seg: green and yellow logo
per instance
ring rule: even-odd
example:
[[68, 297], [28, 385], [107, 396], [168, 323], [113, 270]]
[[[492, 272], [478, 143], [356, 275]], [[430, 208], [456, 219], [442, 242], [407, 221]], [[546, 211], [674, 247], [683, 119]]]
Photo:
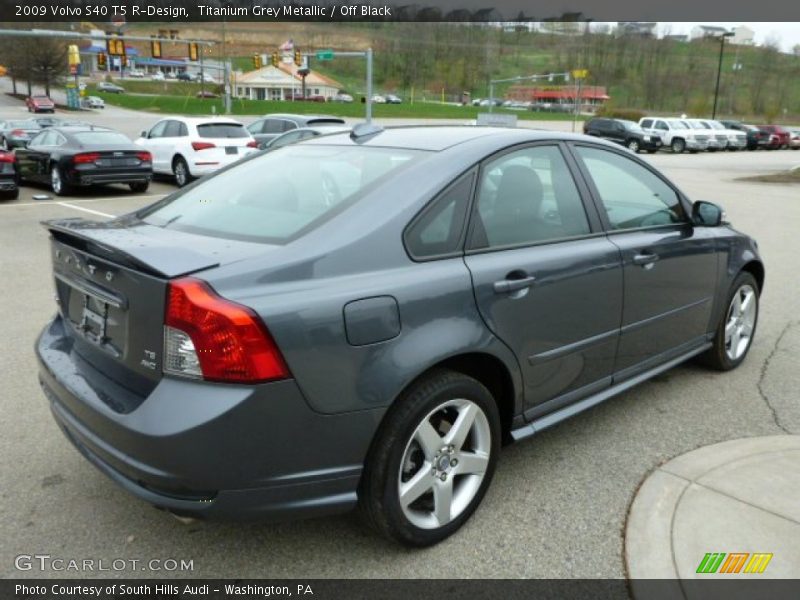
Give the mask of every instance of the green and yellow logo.
[[774, 555], [770, 553], [706, 553], [697, 568], [696, 573], [703, 574], [712, 574], [716, 573], [725, 574], [737, 574], [741, 573], [750, 574], [759, 574], [764, 572]]

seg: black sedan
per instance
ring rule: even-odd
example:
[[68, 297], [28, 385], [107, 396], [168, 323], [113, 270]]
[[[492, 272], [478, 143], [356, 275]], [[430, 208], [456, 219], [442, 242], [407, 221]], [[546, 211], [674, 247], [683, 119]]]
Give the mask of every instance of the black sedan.
[[152, 155], [136, 146], [123, 134], [109, 129], [86, 126], [50, 127], [36, 135], [27, 146], [16, 151], [20, 179], [40, 183], [49, 183], [55, 195], [67, 195], [75, 188], [100, 184], [127, 183], [133, 192], [145, 192], [152, 177]]
[[594, 118], [584, 123], [584, 134], [602, 138], [623, 145], [635, 153], [644, 150], [650, 153], [654, 153], [662, 147], [662, 141], [659, 136], [646, 133], [637, 123], [628, 120], [604, 118]]
[[0, 150], [11, 150], [15, 148], [24, 146], [37, 134], [41, 131], [42, 127], [31, 118], [26, 120], [8, 120], [0, 121]]
[[5, 199], [16, 199], [18, 196], [18, 191], [16, 169], [16, 161], [14, 153], [0, 150], [0, 198]]

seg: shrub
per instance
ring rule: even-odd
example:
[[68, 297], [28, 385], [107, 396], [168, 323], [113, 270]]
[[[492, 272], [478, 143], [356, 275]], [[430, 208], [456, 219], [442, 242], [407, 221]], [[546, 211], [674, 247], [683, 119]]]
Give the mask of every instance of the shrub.
[[622, 108], [616, 108], [609, 106], [601, 106], [597, 111], [596, 115], [602, 117], [628, 120], [637, 122], [642, 118], [646, 116], [645, 112], [636, 109]]

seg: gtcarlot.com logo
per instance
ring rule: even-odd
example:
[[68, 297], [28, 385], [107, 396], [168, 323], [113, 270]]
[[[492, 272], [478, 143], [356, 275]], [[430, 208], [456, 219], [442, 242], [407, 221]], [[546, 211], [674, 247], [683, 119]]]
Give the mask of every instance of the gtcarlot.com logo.
[[15, 557], [14, 566], [18, 571], [29, 571], [33, 570], [62, 572], [129, 571], [152, 571], [157, 572], [194, 571], [193, 559], [157, 558], [146, 559], [126, 558], [101, 559], [88, 558], [54, 557], [48, 554], [22, 554]]
[[760, 574], [764, 572], [774, 555], [770, 553], [706, 553], [697, 568], [696, 573], [703, 574]]

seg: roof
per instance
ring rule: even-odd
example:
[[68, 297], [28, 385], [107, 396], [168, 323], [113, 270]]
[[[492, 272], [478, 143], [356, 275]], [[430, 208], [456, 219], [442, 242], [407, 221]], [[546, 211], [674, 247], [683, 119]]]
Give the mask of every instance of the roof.
[[[332, 79], [312, 70], [308, 74], [306, 77], [306, 85], [322, 85], [336, 88], [338, 89], [342, 87], [340, 83]], [[280, 62], [277, 68], [286, 73], [299, 80], [303, 79], [297, 72], [299, 67], [293, 63], [284, 63]]]
[[539, 140], [586, 139], [586, 136], [546, 130], [536, 130], [525, 128], [502, 128], [471, 126], [406, 126], [388, 127], [376, 134], [366, 137], [362, 140], [355, 141], [346, 133], [328, 135], [308, 140], [303, 144], [340, 145], [347, 146], [354, 145], [424, 150], [436, 152], [471, 142], [482, 140], [494, 143], [498, 149], [516, 143]]
[[337, 122], [344, 123], [344, 120], [340, 117], [331, 115], [317, 114], [303, 114], [281, 113], [270, 113], [262, 116], [261, 118], [271, 118], [291, 120], [300, 123], [307, 123], [314, 120], [336, 120]]
[[189, 125], [193, 125], [213, 123], [241, 124], [240, 122], [232, 118], [223, 116], [213, 117], [200, 117], [166, 116], [158, 121], [167, 120], [177, 120], [185, 123]]

